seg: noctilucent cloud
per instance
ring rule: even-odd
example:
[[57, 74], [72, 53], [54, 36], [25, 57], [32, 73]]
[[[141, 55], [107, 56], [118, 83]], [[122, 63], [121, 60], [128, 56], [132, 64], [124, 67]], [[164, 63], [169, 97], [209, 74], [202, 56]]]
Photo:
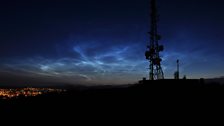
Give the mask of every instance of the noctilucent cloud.
[[[149, 42], [149, 37], [147, 33], [150, 29], [150, 18], [149, 14], [150, 6], [150, 0], [117, 0], [109, 1], [101, 0], [49, 1], [35, 1], [25, 0], [15, 1], [2, 1], [0, 4], [0, 45], [0, 85], [17, 85], [30, 83], [38, 85], [47, 84], [124, 84], [135, 83], [144, 77], [148, 77], [148, 62], [144, 56], [146, 46]], [[166, 78], [172, 78], [176, 68], [176, 60], [180, 59], [180, 77], [185, 75], [189, 78], [210, 78], [224, 76], [224, 49], [223, 35], [224, 31], [224, 1], [218, 0], [158, 0], [159, 24], [158, 26], [159, 32], [162, 36], [160, 43], [164, 45], [166, 49], [161, 54], [163, 60], [162, 65]]]

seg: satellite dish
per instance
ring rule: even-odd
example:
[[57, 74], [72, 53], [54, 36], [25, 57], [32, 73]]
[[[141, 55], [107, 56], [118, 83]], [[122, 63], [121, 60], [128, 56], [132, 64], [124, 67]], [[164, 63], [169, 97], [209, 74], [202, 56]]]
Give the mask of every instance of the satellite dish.
[[163, 51], [164, 50], [164, 46], [162, 45], [159, 46], [159, 51]]

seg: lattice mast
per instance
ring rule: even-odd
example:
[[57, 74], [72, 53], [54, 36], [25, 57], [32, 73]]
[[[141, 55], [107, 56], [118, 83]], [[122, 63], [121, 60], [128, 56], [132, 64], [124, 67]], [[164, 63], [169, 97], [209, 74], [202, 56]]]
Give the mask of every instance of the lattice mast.
[[150, 64], [149, 65], [150, 72], [149, 70], [149, 80], [153, 80], [164, 79], [164, 76], [163, 71], [161, 66], [161, 62], [162, 60], [159, 53], [164, 50], [164, 46], [163, 45], [159, 45], [158, 41], [162, 38], [161, 37], [158, 33], [157, 29], [158, 17], [156, 5], [156, 0], [151, 0], [151, 13], [150, 11], [151, 17], [151, 29], [149, 33], [150, 37], [150, 45], [147, 46], [147, 51], [145, 53], [146, 59], [149, 60]]

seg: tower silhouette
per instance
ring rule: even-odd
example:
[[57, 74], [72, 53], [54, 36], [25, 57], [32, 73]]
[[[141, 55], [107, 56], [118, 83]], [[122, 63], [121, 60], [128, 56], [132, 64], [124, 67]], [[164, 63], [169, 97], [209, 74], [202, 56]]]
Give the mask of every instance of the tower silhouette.
[[174, 74], [174, 79], [179, 79], [179, 60], [176, 61], [177, 65], [177, 70]]
[[146, 59], [149, 60], [150, 64], [149, 65], [150, 72], [149, 70], [149, 80], [153, 80], [164, 79], [164, 75], [161, 65], [162, 58], [161, 60], [160, 56], [160, 52], [164, 50], [164, 46], [163, 45], [159, 45], [158, 41], [162, 38], [161, 37], [158, 33], [157, 29], [158, 17], [156, 5], [156, 0], [151, 0], [151, 29], [149, 33], [150, 37], [150, 45], [147, 45], [147, 51], [145, 53]]

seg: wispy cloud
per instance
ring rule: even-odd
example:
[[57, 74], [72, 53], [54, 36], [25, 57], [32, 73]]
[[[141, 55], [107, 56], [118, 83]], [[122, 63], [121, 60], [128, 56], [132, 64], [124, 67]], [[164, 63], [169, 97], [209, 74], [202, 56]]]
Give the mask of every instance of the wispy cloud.
[[[53, 78], [60, 78], [64, 77], [69, 78], [75, 81], [83, 81], [84, 84], [91, 81], [97, 83], [118, 83], [122, 82], [125, 83], [137, 81], [138, 76], [135, 78], [129, 78], [129, 75], [134, 74], [141, 74], [139, 65], [144, 63], [140, 61], [132, 62], [133, 59], [129, 59], [126, 57], [134, 47], [130, 46], [126, 47], [127, 46], [114, 47], [110, 48], [105, 51], [94, 53], [97, 55], [89, 54], [87, 49], [83, 45], [79, 46], [74, 46], [73, 49], [74, 53], [78, 54], [78, 57], [68, 57], [56, 59], [52, 59], [41, 57], [37, 57], [26, 59], [13, 61], [13, 62], [2, 65], [5, 71], [11, 72], [15, 72], [20, 73], [24, 75], [41, 76], [49, 76]], [[115, 81], [108, 81], [113, 80]], [[82, 80], [77, 80], [80, 79]]]
[[[124, 83], [133, 83], [137, 81], [143, 77], [148, 77], [148, 66], [149, 62], [145, 60], [144, 53], [144, 48], [137, 44], [130, 44], [126, 45], [122, 44], [108, 45], [108, 43], [102, 44], [91, 42], [87, 43], [76, 43], [71, 46], [71, 50], [68, 49], [71, 55], [63, 57], [53, 58], [49, 58], [42, 56], [23, 59], [16, 59], [5, 62], [0, 64], [0, 72], [15, 73], [19, 73], [24, 76], [29, 76], [41, 78], [47, 77], [53, 81], [63, 81], [73, 83], [83, 83], [88, 84], [92, 83], [101, 84]], [[222, 74], [222, 62], [220, 62], [221, 57], [212, 53], [211, 54], [209, 49], [195, 48], [199, 46], [191, 47], [190, 51], [186, 49], [181, 51], [174, 48], [168, 47], [165, 52], [161, 54], [163, 59], [162, 66], [164, 70], [165, 76], [169, 78], [173, 78], [173, 74], [176, 69], [176, 60], [179, 59], [180, 61], [180, 68], [181, 76], [186, 75], [192, 77], [202, 77], [207, 76], [208, 71], [212, 73], [218, 73]], [[209, 60], [213, 58], [213, 61]]]

